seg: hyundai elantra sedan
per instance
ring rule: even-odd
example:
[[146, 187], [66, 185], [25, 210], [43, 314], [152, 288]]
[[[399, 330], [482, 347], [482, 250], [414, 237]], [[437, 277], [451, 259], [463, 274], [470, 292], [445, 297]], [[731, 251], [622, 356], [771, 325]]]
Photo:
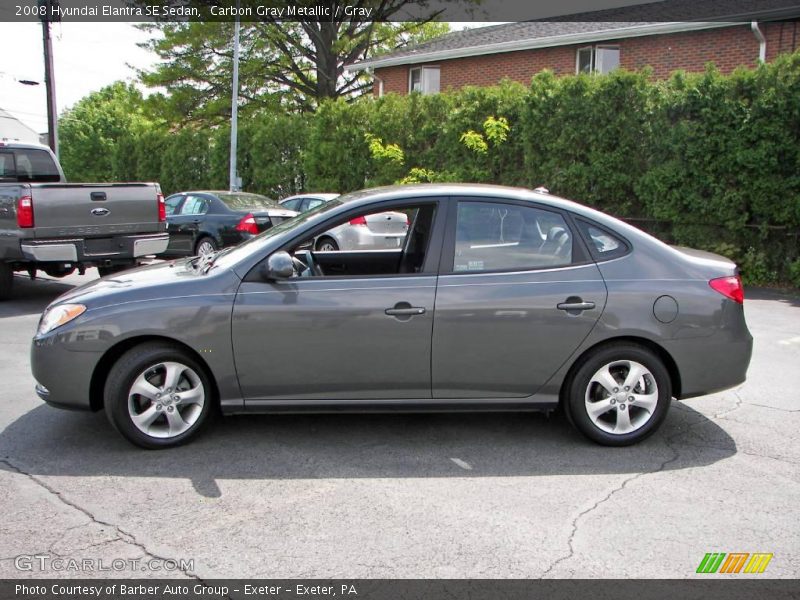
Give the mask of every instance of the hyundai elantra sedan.
[[[40, 397], [53, 406], [106, 412], [112, 425], [132, 443], [150, 449], [183, 444], [198, 434], [218, 407], [223, 414], [269, 412], [500, 410], [547, 411], [562, 408], [579, 431], [597, 443], [616, 446], [636, 443], [654, 432], [666, 418], [671, 401], [707, 394], [744, 382], [753, 344], [744, 318], [742, 286], [735, 263], [718, 255], [670, 246], [606, 214], [543, 192], [479, 185], [420, 185], [375, 189], [344, 195], [277, 225], [238, 246], [212, 254], [143, 267], [92, 282], [58, 297], [44, 312], [32, 344], [32, 368]], [[388, 211], [408, 214], [409, 227], [398, 248], [325, 252], [312, 245], [319, 234], [349, 221]]]

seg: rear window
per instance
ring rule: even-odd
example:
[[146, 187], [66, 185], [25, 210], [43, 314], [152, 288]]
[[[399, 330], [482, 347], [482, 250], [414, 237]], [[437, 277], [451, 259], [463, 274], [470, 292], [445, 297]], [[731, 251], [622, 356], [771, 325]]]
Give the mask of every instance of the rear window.
[[0, 151], [0, 181], [31, 182], [59, 182], [61, 178], [55, 163], [47, 151], [36, 149], [11, 149]]
[[216, 194], [225, 205], [232, 209], [237, 210], [260, 208], [281, 208], [277, 201], [261, 195], [249, 193], [239, 193], [218, 193]]

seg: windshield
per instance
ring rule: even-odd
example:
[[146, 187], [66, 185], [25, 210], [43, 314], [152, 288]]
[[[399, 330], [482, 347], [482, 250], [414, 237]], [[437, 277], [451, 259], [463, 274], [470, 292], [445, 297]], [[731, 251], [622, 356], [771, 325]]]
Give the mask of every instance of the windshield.
[[281, 208], [276, 200], [258, 194], [238, 192], [232, 193], [227, 193], [217, 192], [216, 195], [225, 205], [234, 210], [260, 208], [264, 209], [269, 208]]
[[276, 225], [234, 247], [227, 248], [214, 256], [213, 265], [225, 268], [229, 268], [253, 253], [259, 251], [270, 239], [299, 227], [319, 215], [335, 208], [343, 204], [338, 200], [334, 199], [306, 212], [299, 214]]

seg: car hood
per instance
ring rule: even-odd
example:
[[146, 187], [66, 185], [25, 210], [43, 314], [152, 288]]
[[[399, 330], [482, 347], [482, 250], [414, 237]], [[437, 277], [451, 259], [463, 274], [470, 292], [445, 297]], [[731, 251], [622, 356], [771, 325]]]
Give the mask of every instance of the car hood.
[[236, 277], [229, 271], [219, 271], [215, 269], [215, 277], [197, 270], [192, 265], [192, 259], [180, 259], [132, 269], [96, 280], [71, 290], [60, 296], [51, 304], [68, 303], [84, 303], [89, 309], [133, 301], [155, 300], [184, 295], [191, 295], [210, 292], [209, 287], [218, 288], [212, 282], [222, 277]]

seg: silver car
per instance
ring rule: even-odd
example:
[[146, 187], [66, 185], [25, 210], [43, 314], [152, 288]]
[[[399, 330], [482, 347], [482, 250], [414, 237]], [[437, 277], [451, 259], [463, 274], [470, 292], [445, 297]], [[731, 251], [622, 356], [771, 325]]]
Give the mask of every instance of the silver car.
[[[581, 433], [598, 443], [617, 446], [635, 443], [654, 433], [667, 416], [672, 399], [691, 398], [742, 384], [752, 352], [752, 338], [745, 323], [742, 285], [735, 264], [721, 256], [670, 246], [608, 215], [546, 193], [479, 185], [418, 185], [370, 190], [341, 196], [219, 253], [148, 266], [104, 278], [66, 293], [47, 307], [32, 343], [31, 364], [39, 396], [54, 407], [105, 411], [114, 427], [135, 444], [149, 448], [172, 446], [193, 438], [219, 408], [224, 414], [266, 412], [501, 410], [542, 411], [563, 410]], [[408, 216], [410, 224], [398, 247], [368, 251], [317, 252], [311, 242], [341, 225], [386, 212]]]
[[[410, 224], [408, 215], [398, 212], [380, 212], [359, 217], [351, 220], [323, 233], [314, 240], [313, 249], [322, 252], [395, 249], [400, 247]], [[311, 210], [339, 196], [339, 194], [321, 193], [319, 194], [303, 194], [289, 197], [280, 201], [281, 206], [299, 212]]]

